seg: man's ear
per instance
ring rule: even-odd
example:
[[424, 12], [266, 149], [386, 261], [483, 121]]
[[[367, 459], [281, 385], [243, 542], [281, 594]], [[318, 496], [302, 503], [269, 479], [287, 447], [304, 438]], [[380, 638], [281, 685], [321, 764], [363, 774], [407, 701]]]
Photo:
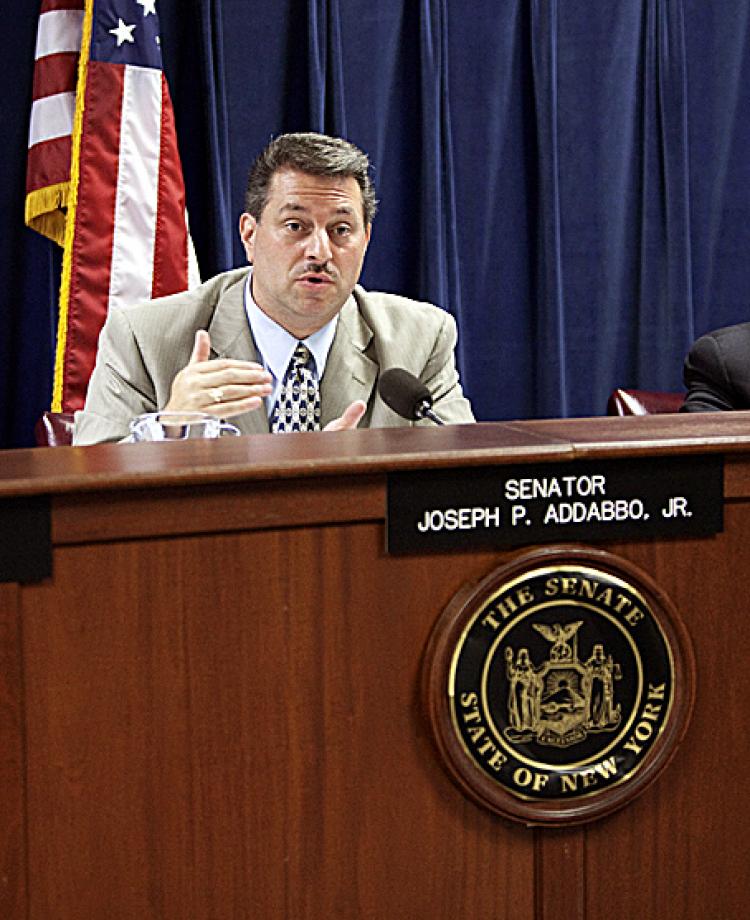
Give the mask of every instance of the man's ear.
[[249, 213], [245, 212], [241, 214], [239, 222], [239, 233], [246, 255], [248, 262], [252, 265], [253, 261], [255, 234], [257, 223], [256, 219]]

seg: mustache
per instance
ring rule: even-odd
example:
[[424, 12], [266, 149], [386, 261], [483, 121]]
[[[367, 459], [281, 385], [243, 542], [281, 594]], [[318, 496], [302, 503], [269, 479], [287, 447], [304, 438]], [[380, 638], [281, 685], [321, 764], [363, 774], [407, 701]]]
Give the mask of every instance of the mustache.
[[302, 277], [308, 274], [322, 274], [334, 279], [339, 275], [336, 270], [328, 261], [322, 262], [310, 262], [305, 263], [297, 273], [297, 277]]

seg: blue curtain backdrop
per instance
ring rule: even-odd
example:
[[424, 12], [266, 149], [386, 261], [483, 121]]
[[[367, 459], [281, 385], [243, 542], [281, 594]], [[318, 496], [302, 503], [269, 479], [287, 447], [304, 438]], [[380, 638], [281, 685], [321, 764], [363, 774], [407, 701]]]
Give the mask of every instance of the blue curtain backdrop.
[[[370, 152], [381, 204], [363, 277], [365, 285], [431, 300], [455, 314], [460, 328], [459, 357], [464, 383], [480, 420], [601, 414], [614, 385], [679, 390], [683, 355], [696, 334], [750, 317], [750, 53], [748, 49], [748, 0], [444, 0], [159, 0], [163, 49], [176, 112], [193, 234], [204, 277], [244, 261], [235, 231], [248, 163], [271, 136], [284, 131], [315, 130], [344, 135]], [[0, 176], [0, 251], [3, 255], [0, 315], [0, 442], [4, 447], [31, 445], [33, 422], [49, 404], [59, 263], [54, 247], [23, 227], [24, 168], [37, 6], [4, 1], [1, 65], [4, 94], [4, 167]]]

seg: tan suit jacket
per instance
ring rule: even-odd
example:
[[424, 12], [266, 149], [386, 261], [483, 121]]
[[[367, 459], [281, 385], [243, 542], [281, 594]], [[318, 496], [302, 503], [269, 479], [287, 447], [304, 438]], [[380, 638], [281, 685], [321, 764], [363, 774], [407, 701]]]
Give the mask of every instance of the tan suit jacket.
[[[207, 329], [210, 335], [213, 356], [260, 362], [244, 307], [244, 289], [247, 267], [218, 275], [194, 290], [123, 309], [112, 308], [101, 333], [97, 357], [84, 409], [76, 414], [74, 445], [121, 440], [129, 434], [129, 422], [136, 416], [165, 407], [175, 375], [189, 362], [197, 329]], [[449, 424], [474, 421], [469, 402], [463, 395], [455, 366], [456, 325], [451, 315], [435, 306], [390, 294], [368, 292], [358, 286], [340, 311], [338, 326], [321, 382], [322, 426], [341, 415], [350, 402], [362, 398], [368, 407], [359, 427], [400, 427], [412, 424], [396, 415], [377, 395], [376, 382], [381, 369], [404, 367], [422, 380], [433, 394], [435, 411]], [[244, 435], [270, 431], [264, 408], [230, 419]]]

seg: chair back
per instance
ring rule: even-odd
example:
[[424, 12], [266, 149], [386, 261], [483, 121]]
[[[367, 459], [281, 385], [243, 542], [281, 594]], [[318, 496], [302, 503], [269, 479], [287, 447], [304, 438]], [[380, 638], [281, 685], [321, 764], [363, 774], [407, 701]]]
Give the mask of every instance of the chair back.
[[74, 413], [61, 413], [46, 411], [36, 423], [34, 430], [36, 444], [41, 447], [70, 446], [72, 442], [74, 423]]
[[607, 406], [607, 414], [613, 416], [625, 416], [676, 413], [684, 403], [685, 397], [683, 393], [616, 388], [610, 395]]

